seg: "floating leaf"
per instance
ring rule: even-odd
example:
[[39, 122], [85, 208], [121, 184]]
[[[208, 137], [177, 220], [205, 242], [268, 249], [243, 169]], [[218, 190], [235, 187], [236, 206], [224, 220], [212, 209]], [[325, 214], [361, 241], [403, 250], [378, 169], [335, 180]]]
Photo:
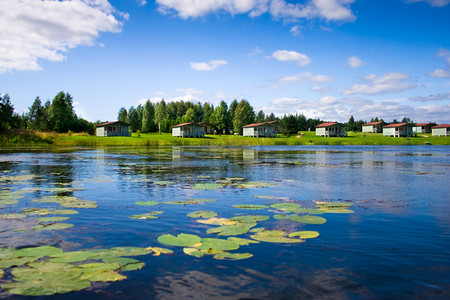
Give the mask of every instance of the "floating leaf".
[[3, 269], [9, 268], [15, 266], [20, 266], [28, 263], [33, 262], [39, 259], [39, 257], [10, 257], [12, 258], [4, 259], [0, 260], [0, 268], [5, 268]]
[[325, 211], [321, 209], [305, 208], [301, 208], [295, 213], [315, 214], [321, 214], [325, 213]]
[[65, 252], [58, 254], [51, 255], [52, 258], [48, 261], [50, 262], [69, 263], [75, 262], [79, 262], [98, 257], [98, 253], [93, 252], [89, 251], [73, 251], [69, 252]]
[[275, 219], [280, 220], [284, 220], [289, 219], [290, 215], [282, 214], [276, 214], [272, 217]]
[[52, 223], [54, 224], [38, 225], [34, 226], [32, 229], [36, 231], [51, 230], [57, 230], [66, 229], [74, 226], [73, 224], [65, 223]]
[[256, 195], [252, 197], [256, 198], [260, 198], [274, 200], [290, 200], [290, 198], [288, 197], [280, 197], [265, 195]]
[[47, 215], [51, 212], [50, 211], [49, 209], [31, 208], [26, 208], [28, 209], [23, 210], [23, 214], [24, 213], [28, 215], [39, 215], [44, 216], [42, 215]]
[[198, 223], [206, 224], [211, 225], [220, 225], [218, 226], [227, 225], [235, 225], [236, 223], [237, 222], [226, 218], [214, 218], [214, 217], [209, 219], [203, 220], [197, 220]]
[[270, 205], [271, 208], [274, 208], [281, 211], [290, 213], [294, 213], [298, 212], [301, 206], [298, 204], [294, 203], [290, 203], [286, 202], [287, 203], [278, 203]]
[[258, 224], [254, 223], [252, 224], [250, 223], [243, 225], [230, 225], [213, 228], [211, 228], [207, 230], [207, 234], [218, 233], [219, 236], [232, 236], [239, 235], [247, 233], [250, 229], [250, 228], [255, 226]]
[[158, 219], [157, 215], [159, 215], [163, 213], [163, 211], [154, 211], [146, 214], [134, 215], [133, 215], [128, 218], [135, 219], [142, 219], [140, 220], [147, 219]]
[[36, 257], [40, 258], [42, 257], [55, 255], [63, 253], [64, 252], [60, 249], [56, 247], [50, 246], [41, 246], [37, 247], [32, 247], [16, 250], [12, 253], [17, 257]]
[[37, 220], [42, 223], [47, 222], [56, 222], [63, 221], [71, 218], [67, 217], [41, 217], [43, 218], [38, 218]]
[[77, 198], [72, 196], [47, 196], [40, 199], [35, 199], [31, 200], [32, 202], [43, 203], [62, 203], [66, 201], [77, 201]]
[[240, 188], [259, 188], [270, 187], [275, 186], [275, 184], [263, 181], [249, 181], [251, 182], [246, 182], [239, 185], [237, 186]]
[[110, 249], [91, 250], [91, 252], [94, 252], [98, 254], [98, 256], [102, 257], [111, 256], [138, 256], [143, 255], [150, 254], [152, 251], [146, 248], [138, 247], [113, 247]]
[[24, 214], [11, 213], [9, 214], [0, 214], [0, 219], [8, 219], [6, 220], [20, 219], [24, 218], [28, 215]]
[[139, 202], [135, 202], [134, 204], [144, 206], [151, 206], [159, 204], [157, 203], [159, 202], [151, 201], [137, 201]]
[[260, 210], [268, 208], [269, 207], [265, 205], [249, 204], [242, 204], [238, 205], [233, 205], [233, 207], [243, 209], [256, 210]]
[[93, 281], [110, 282], [119, 281], [127, 278], [124, 276], [114, 271], [91, 271], [89, 272], [82, 272], [84, 273], [80, 276], [80, 280], [81, 279]]
[[215, 190], [223, 187], [223, 185], [215, 183], [197, 183], [192, 187], [193, 189], [202, 190]]
[[177, 184], [175, 183], [177, 182], [169, 181], [157, 181], [155, 182], [154, 183], [154, 184], [162, 186], [169, 185]]
[[163, 254], [171, 254], [174, 252], [171, 250], [166, 248], [154, 247], [147, 247], [146, 249], [154, 252], [153, 256], [158, 256], [162, 253]]
[[321, 208], [321, 210], [325, 213], [354, 213], [354, 211], [349, 209], [343, 208]]
[[301, 239], [306, 239], [315, 238], [319, 236], [319, 233], [316, 231], [297, 231], [299, 232], [294, 232], [289, 234], [288, 236], [291, 237], [298, 237]]
[[82, 269], [82, 272], [89, 272], [96, 271], [94, 272], [101, 271], [110, 271], [115, 270], [120, 268], [120, 265], [117, 263], [88, 263], [86, 264], [82, 264], [77, 266], [77, 267]]
[[79, 200], [75, 201], [65, 201], [60, 203], [62, 207], [79, 208], [94, 208], [98, 207], [97, 203], [96, 201], [86, 200]]
[[242, 216], [238, 216], [230, 218], [230, 220], [235, 221], [239, 223], [255, 223], [259, 221], [264, 221], [269, 219], [269, 216], [261, 215], [246, 215]]
[[351, 206], [352, 204], [353, 203], [345, 202], [338, 202], [340, 201], [333, 202], [315, 201], [315, 202], [319, 207], [334, 208], [347, 208]]
[[196, 248], [183, 248], [183, 252], [188, 255], [190, 255], [199, 258], [205, 255], [206, 254], [202, 251]]
[[195, 235], [180, 233], [182, 234], [178, 234], [175, 238], [175, 236], [169, 234], [165, 234], [158, 237], [158, 242], [168, 245], [184, 247], [188, 247], [192, 246], [201, 242], [201, 238]]
[[246, 246], [246, 245], [259, 243], [259, 241], [252, 240], [248, 239], [233, 237], [229, 237], [228, 240], [231, 241], [235, 242], [242, 246]]
[[191, 218], [211, 218], [217, 216], [217, 213], [216, 213], [212, 211], [194, 211], [196, 212], [189, 213], [187, 216]]
[[238, 260], [247, 259], [253, 257], [253, 255], [249, 253], [231, 253], [223, 251], [220, 252], [215, 254], [214, 254], [213, 258], [219, 260], [223, 260], [227, 259], [234, 260]]
[[123, 271], [129, 271], [143, 269], [141, 268], [145, 266], [145, 263], [135, 259], [122, 257], [108, 257], [110, 258], [106, 258], [102, 259], [103, 262], [108, 263], [116, 263], [120, 265], [120, 270]]
[[233, 177], [231, 178], [224, 178], [228, 181], [244, 181], [245, 179], [246, 178], [237, 177]]
[[239, 244], [236, 242], [228, 240], [223, 239], [209, 238], [204, 238], [201, 240], [201, 244], [199, 247], [195, 247], [201, 250], [211, 250], [209, 249], [218, 250], [236, 250], [239, 248]]
[[308, 224], [318, 224], [316, 225], [324, 224], [326, 221], [326, 219], [322, 217], [316, 216], [307, 215], [303, 216], [296, 215], [292, 215], [289, 217], [289, 221], [290, 220], [297, 222]]
[[196, 204], [209, 202], [213, 202], [217, 201], [216, 199], [212, 199], [196, 198], [192, 198], [185, 201], [189, 203], [190, 204]]
[[19, 201], [15, 199], [0, 199], [0, 206], [10, 205], [19, 203]]
[[249, 236], [253, 239], [260, 241], [275, 243], [299, 243], [303, 241], [299, 239], [294, 239], [285, 237], [286, 233], [284, 231], [278, 230], [263, 230], [259, 232], [256, 233], [256, 234]]
[[78, 214], [78, 211], [74, 210], [67, 210], [63, 209], [61, 210], [54, 210], [49, 212], [49, 214], [64, 215]]

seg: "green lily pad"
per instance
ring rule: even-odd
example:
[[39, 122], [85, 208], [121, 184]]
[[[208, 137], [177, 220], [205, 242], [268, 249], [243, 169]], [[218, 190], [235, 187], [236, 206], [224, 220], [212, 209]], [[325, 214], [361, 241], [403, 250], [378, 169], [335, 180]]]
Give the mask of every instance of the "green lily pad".
[[228, 240], [223, 239], [209, 238], [203, 238], [200, 246], [196, 247], [197, 248], [201, 250], [236, 250], [239, 248], [239, 244], [236, 242]]
[[177, 182], [169, 181], [157, 181], [155, 182], [154, 183], [154, 184], [162, 186], [169, 185], [177, 184], [175, 183]]
[[231, 253], [224, 251], [220, 251], [222, 252], [215, 253], [213, 257], [214, 259], [221, 260], [227, 260], [225, 259], [234, 260], [238, 260], [247, 259], [253, 257], [253, 255], [249, 253]]
[[116, 263], [88, 263], [86, 264], [82, 264], [77, 266], [77, 267], [82, 269], [82, 272], [88, 272], [107, 271], [111, 271], [116, 270], [120, 268], [120, 264]]
[[321, 208], [321, 210], [325, 213], [337, 213], [341, 214], [350, 213], [354, 213], [354, 211], [349, 209], [343, 208]]
[[325, 211], [321, 209], [305, 208], [299, 208], [297, 212], [296, 213], [313, 214], [324, 214], [325, 212]]
[[173, 251], [169, 249], [165, 248], [157, 247], [148, 247], [145, 249], [150, 250], [154, 253], [153, 256], [158, 256], [162, 253], [163, 254], [173, 254]]
[[290, 203], [286, 202], [287, 203], [278, 203], [270, 205], [271, 208], [274, 208], [281, 211], [291, 213], [297, 213], [301, 206], [298, 204], [294, 203]]
[[275, 219], [280, 220], [284, 220], [289, 219], [290, 215], [282, 214], [276, 214], [272, 217]]
[[326, 219], [322, 217], [316, 216], [307, 215], [303, 216], [296, 215], [292, 215], [289, 217], [289, 221], [290, 220], [301, 223], [310, 224], [314, 224], [318, 225], [326, 223]]
[[159, 215], [163, 213], [162, 211], [154, 211], [146, 214], [134, 215], [133, 215], [128, 218], [135, 219], [142, 219], [140, 220], [147, 219], [158, 219], [157, 215]]
[[0, 214], [0, 219], [8, 219], [6, 220], [21, 219], [27, 217], [27, 215], [25, 214], [11, 213], [9, 214]]
[[185, 247], [184, 249], [183, 247], [183, 252], [188, 255], [193, 256], [199, 258], [205, 255], [205, 252], [196, 248], [191, 248]]
[[138, 247], [113, 247], [109, 249], [91, 250], [90, 251], [98, 254], [99, 257], [118, 256], [137, 256], [149, 254], [153, 251], [146, 248]]
[[39, 257], [10, 257], [12, 258], [4, 259], [0, 260], [0, 268], [6, 269], [14, 266], [18, 266], [25, 265], [25, 264], [33, 262], [39, 259]]
[[259, 221], [264, 221], [269, 219], [269, 216], [261, 215], [246, 215], [242, 216], [238, 216], [230, 218], [230, 220], [235, 221], [239, 223], [255, 223]]
[[265, 205], [249, 204], [242, 204], [238, 205], [233, 205], [233, 207], [243, 209], [256, 210], [260, 210], [268, 208], [269, 207]]
[[193, 189], [202, 190], [216, 190], [220, 188], [223, 188], [223, 185], [215, 183], [197, 183], [192, 187]]
[[144, 206], [151, 206], [159, 204], [157, 203], [159, 202], [151, 201], [137, 201], [139, 202], [135, 202], [134, 204]]
[[260, 198], [274, 200], [282, 200], [286, 201], [291, 199], [288, 197], [280, 197], [265, 195], [256, 195], [252, 197], [256, 198]]
[[34, 226], [33, 227], [32, 229], [36, 231], [53, 230], [57, 230], [66, 229], [74, 226], [73, 224], [65, 223], [51, 223], [53, 224], [48, 224], [42, 225], [42, 224]]
[[0, 279], [4, 276], [4, 272], [1, 268], [0, 271]]
[[246, 223], [248, 224], [238, 225], [230, 225], [213, 228], [211, 228], [207, 230], [207, 234], [217, 233], [220, 236], [230, 236], [241, 235], [247, 233], [250, 229], [250, 228], [255, 226], [258, 224], [254, 223]]
[[15, 204], [19, 203], [19, 201], [14, 199], [0, 199], [0, 206], [3, 206]]
[[229, 237], [228, 240], [231, 241], [238, 243], [241, 246], [246, 246], [246, 245], [259, 243], [259, 241], [252, 240], [248, 239], [233, 237]]
[[145, 266], [145, 263], [135, 259], [123, 257], [108, 257], [110, 258], [106, 258], [102, 259], [103, 262], [108, 263], [116, 263], [120, 265], [120, 270], [123, 271], [129, 271], [143, 269], [141, 268]]
[[190, 213], [187, 216], [191, 218], [211, 218], [217, 216], [217, 213], [212, 211], [198, 211]]
[[209, 202], [214, 202], [217, 200], [213, 199], [189, 199], [185, 201], [178, 200], [172, 201], [166, 201], [162, 202], [163, 204], [180, 205], [184, 205], [197, 204]]
[[275, 184], [263, 181], [249, 181], [251, 182], [246, 182], [239, 185], [237, 186], [240, 188], [260, 188], [276, 186]]
[[22, 211], [22, 212], [28, 215], [41, 215], [39, 216], [47, 215], [51, 212], [50, 211], [49, 209], [31, 208], [29, 208]]
[[340, 202], [338, 201], [334, 202], [316, 201], [315, 202], [319, 207], [334, 208], [347, 208], [353, 205], [349, 202]]
[[120, 274], [114, 271], [92, 271], [88, 272], [83, 272], [79, 279], [81, 279], [93, 281], [110, 282], [119, 281], [127, 278], [126, 277], [126, 276]]
[[67, 215], [78, 214], [79, 212], [75, 210], [61, 209], [63, 210], [53, 210], [49, 212], [49, 214], [62, 215]]
[[94, 208], [98, 207], [97, 203], [96, 201], [86, 200], [77, 200], [75, 201], [65, 201], [60, 203], [60, 205], [64, 207], [75, 208]]
[[41, 246], [37, 247], [32, 247], [16, 250], [12, 253], [17, 257], [37, 257], [39, 258], [47, 256], [51, 257], [51, 256], [63, 253], [64, 252], [60, 249], [52, 246]]
[[226, 225], [235, 225], [237, 221], [233, 221], [227, 218], [217, 218], [213, 217], [205, 220], [197, 220], [198, 223], [206, 224], [211, 225], [217, 225], [221, 226]]
[[99, 255], [97, 253], [89, 251], [72, 251], [68, 252], [65, 252], [58, 254], [51, 255], [52, 259], [49, 259], [49, 262], [68, 263], [85, 261], [86, 260], [95, 258]]
[[79, 200], [75, 197], [71, 196], [47, 196], [39, 199], [35, 199], [31, 200], [32, 202], [43, 203], [62, 203], [66, 201], [75, 201]]
[[288, 235], [290, 237], [298, 237], [301, 239], [306, 239], [315, 238], [319, 236], [319, 233], [316, 231], [299, 231], [297, 232], [293, 232]]
[[56, 222], [63, 221], [71, 218], [67, 217], [41, 217], [43, 218], [38, 218], [37, 220], [42, 223], [49, 222]]
[[286, 233], [284, 231], [278, 230], [263, 230], [259, 232], [256, 233], [256, 234], [249, 236], [253, 239], [260, 241], [275, 243], [299, 243], [303, 241], [299, 239], [294, 239], [285, 237]]
[[182, 234], [178, 234], [175, 238], [175, 236], [169, 234], [165, 234], [158, 237], [157, 241], [163, 244], [174, 246], [187, 247], [189, 247], [195, 245], [201, 242], [201, 238], [195, 235], [180, 233]]

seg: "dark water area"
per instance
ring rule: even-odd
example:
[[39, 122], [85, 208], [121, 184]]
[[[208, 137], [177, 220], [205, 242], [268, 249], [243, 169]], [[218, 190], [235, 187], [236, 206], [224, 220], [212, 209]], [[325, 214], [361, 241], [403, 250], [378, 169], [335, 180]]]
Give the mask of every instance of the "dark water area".
[[[0, 219], [0, 247], [18, 248], [49, 245], [68, 251], [108, 248], [121, 246], [169, 248], [175, 252], [170, 255], [146, 255], [134, 257], [146, 264], [142, 269], [121, 273], [128, 278], [115, 282], [93, 282], [91, 287], [77, 292], [36, 297], [40, 299], [442, 299], [450, 299], [450, 148], [446, 146], [316, 146], [279, 146], [275, 147], [190, 147], [71, 149], [55, 152], [38, 150], [23, 152], [0, 150], [0, 192], [5, 193], [24, 192], [17, 203], [0, 206], [0, 214], [20, 213], [28, 207], [59, 209], [58, 203], [38, 203], [31, 200], [54, 195], [74, 196], [79, 199], [97, 201], [98, 207], [77, 209], [80, 213], [70, 216], [71, 228], [47, 231], [31, 230], [37, 223], [35, 215], [19, 219]], [[258, 227], [289, 232], [304, 230], [320, 232], [319, 236], [300, 243], [276, 243], [262, 242], [241, 247], [238, 252], [252, 253], [252, 257], [241, 260], [217, 260], [209, 255], [198, 258], [184, 254], [182, 247], [162, 245], [156, 240], [160, 235], [184, 233], [216, 238], [218, 234], [206, 234], [209, 225], [201, 224], [185, 215], [198, 210], [214, 211], [222, 218], [252, 214], [270, 216], [268, 220], [258, 223]], [[269, 205], [284, 202], [296, 203], [305, 208], [316, 208], [315, 201], [348, 202], [353, 213], [328, 213], [321, 215], [327, 222], [323, 224], [306, 224], [285, 220], [274, 219], [274, 209], [249, 210], [232, 207], [238, 204]], [[227, 178], [238, 178], [243, 182], [266, 182], [268, 186], [253, 188], [243, 188], [237, 185], [227, 185], [215, 190], [194, 189], [196, 184], [221, 182]], [[217, 201], [185, 205], [174, 205], [162, 203], [201, 198]], [[129, 216], [162, 210], [158, 219], [136, 220]], [[27, 299], [31, 297], [10, 294], [0, 289], [0, 299]], [[13, 280], [10, 270], [6, 268], [0, 286]], [[156, 206], [137, 206], [136, 201], [156, 201]], [[252, 232], [236, 236], [249, 239]]]

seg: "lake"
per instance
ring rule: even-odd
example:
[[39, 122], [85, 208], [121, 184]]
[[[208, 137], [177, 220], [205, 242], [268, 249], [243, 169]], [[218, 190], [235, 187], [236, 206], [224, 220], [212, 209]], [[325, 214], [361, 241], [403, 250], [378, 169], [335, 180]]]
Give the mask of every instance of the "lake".
[[[270, 147], [190, 147], [73, 149], [16, 151], [0, 149], [0, 248], [0, 298], [21, 299], [31, 295], [54, 299], [367, 299], [450, 299], [450, 148], [445, 146], [274, 146]], [[63, 279], [68, 273], [57, 278], [32, 277], [44, 263], [50, 275], [63, 263], [73, 278], [83, 277], [79, 286], [72, 288]], [[84, 258], [69, 260], [69, 253]], [[60, 286], [68, 285], [67, 289], [53, 286], [58, 279]]]

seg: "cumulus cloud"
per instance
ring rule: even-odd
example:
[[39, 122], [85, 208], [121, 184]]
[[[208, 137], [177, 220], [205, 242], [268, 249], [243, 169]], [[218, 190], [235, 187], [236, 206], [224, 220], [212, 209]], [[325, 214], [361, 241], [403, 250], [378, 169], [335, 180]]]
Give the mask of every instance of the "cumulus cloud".
[[409, 100], [420, 102], [436, 101], [443, 100], [450, 100], [450, 92], [443, 92], [445, 93], [440, 93], [435, 95], [421, 96], [413, 96], [409, 97]]
[[355, 56], [352, 56], [348, 58], [348, 63], [351, 68], [356, 68], [362, 66], [363, 64], [362, 60]]
[[299, 27], [300, 26], [296, 25], [292, 27], [291, 26], [290, 32], [295, 36], [297, 36], [301, 34], [301, 30], [300, 32]]
[[210, 71], [215, 69], [221, 66], [221, 65], [225, 65], [229, 63], [228, 62], [224, 60], [212, 60], [208, 62], [190, 62], [190, 67], [195, 70], [198, 71]]
[[273, 58], [279, 61], [286, 62], [295, 62], [297, 65], [302, 66], [309, 64], [312, 60], [306, 55], [295, 51], [281, 50], [277, 50], [270, 56]]
[[343, 94], [347, 95], [356, 94], [377, 94], [390, 93], [401, 92], [406, 90], [411, 89], [417, 86], [416, 84], [407, 83], [406, 80], [410, 78], [406, 73], [392, 72], [388, 72], [381, 76], [379, 76], [372, 74], [362, 77], [368, 84], [356, 84], [352, 87], [343, 91]]
[[437, 69], [433, 71], [428, 73], [428, 76], [435, 78], [450, 78], [450, 72], [448, 70], [444, 69]]
[[187, 89], [181, 88], [177, 88], [176, 91], [187, 95], [200, 95], [204, 93], [202, 90], [200, 90], [193, 88], [185, 88]]
[[450, 0], [407, 0], [407, 3], [425, 2], [429, 3], [431, 6], [436, 7], [443, 7], [449, 4], [450, 2]]
[[289, 3], [284, 0], [204, 0], [200, 1], [196, 0], [156, 0], [160, 12], [164, 14], [174, 13], [183, 19], [202, 17], [208, 14], [213, 13], [247, 14], [251, 17], [256, 17], [268, 12], [274, 17], [279, 18], [294, 20], [305, 18], [311, 19], [314, 18], [321, 18], [332, 21], [352, 21], [356, 18], [349, 7], [355, 0], [309, 0], [303, 4], [299, 3], [295, 4]]
[[121, 19], [126, 19], [127, 15], [116, 12], [107, 0], [82, 0], [60, 1], [43, 0], [39, 1], [31, 0], [1, 0], [0, 5], [0, 73], [12, 70], [41, 70], [38, 60], [60, 61], [64, 60], [69, 49], [81, 46], [92, 46], [101, 32], [120, 32], [122, 25]]
[[275, 82], [274, 88], [276, 88], [282, 85], [286, 85], [298, 83], [319, 83], [330, 82], [334, 81], [334, 78], [325, 75], [319, 74], [315, 74], [308, 72], [304, 72], [299, 74], [294, 75], [286, 76], [276, 79]]

